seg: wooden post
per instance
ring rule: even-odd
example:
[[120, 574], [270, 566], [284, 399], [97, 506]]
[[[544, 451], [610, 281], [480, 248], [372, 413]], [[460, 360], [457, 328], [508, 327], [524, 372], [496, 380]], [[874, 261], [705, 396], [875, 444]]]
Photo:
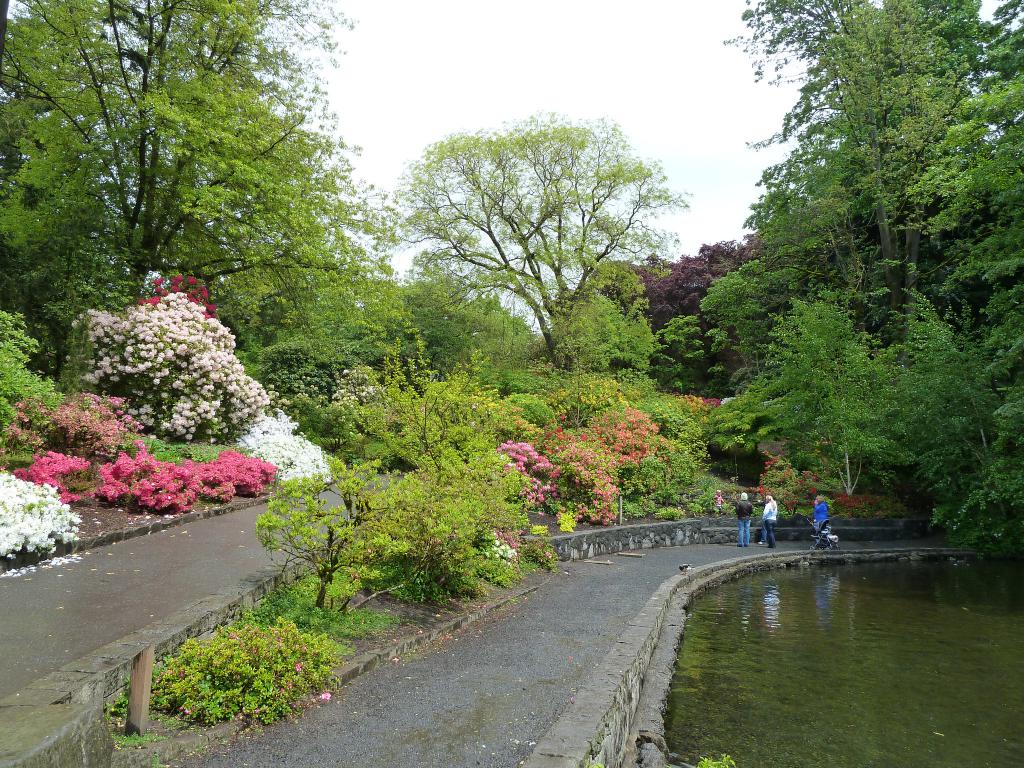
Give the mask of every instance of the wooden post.
[[621, 493], [618, 498], [618, 509], [619, 525], [623, 525], [623, 502]]
[[154, 663], [154, 650], [153, 646], [148, 646], [136, 655], [132, 663], [128, 700], [128, 711], [125, 728], [126, 735], [141, 735], [145, 733], [150, 702], [151, 686]]

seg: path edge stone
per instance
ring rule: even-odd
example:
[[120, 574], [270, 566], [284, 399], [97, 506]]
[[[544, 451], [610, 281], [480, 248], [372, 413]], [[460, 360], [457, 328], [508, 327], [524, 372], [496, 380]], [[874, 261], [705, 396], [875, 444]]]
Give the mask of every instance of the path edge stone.
[[911, 548], [830, 552], [765, 553], [751, 557], [739, 557], [704, 566], [673, 576], [663, 582], [622, 632], [615, 644], [576, 694], [575, 699], [540, 740], [522, 768], [589, 768], [594, 762], [608, 768], [661, 767], [666, 765], [663, 749], [664, 731], [661, 718], [677, 647], [685, 626], [685, 611], [694, 598], [723, 583], [756, 572], [791, 566], [978, 557], [974, 551], [954, 548]]
[[267, 502], [268, 496], [262, 495], [257, 497], [236, 499], [225, 504], [175, 515], [162, 516], [148, 524], [106, 532], [89, 538], [79, 539], [69, 543], [58, 543], [53, 551], [44, 553], [32, 552], [20, 552], [11, 557], [0, 557], [0, 573], [25, 567], [44, 564], [49, 560], [148, 535], [198, 521], [250, 508]]

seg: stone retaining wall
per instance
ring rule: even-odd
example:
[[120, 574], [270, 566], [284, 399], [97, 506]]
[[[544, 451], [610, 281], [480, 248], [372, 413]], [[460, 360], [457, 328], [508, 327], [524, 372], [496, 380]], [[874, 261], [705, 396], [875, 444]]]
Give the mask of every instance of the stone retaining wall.
[[[693, 544], [735, 543], [736, 537], [735, 519], [721, 517], [614, 526], [551, 537], [551, 542], [560, 560], [578, 560], [621, 551]], [[843, 541], [887, 541], [923, 538], [932, 531], [927, 519], [835, 519], [832, 527]], [[776, 527], [776, 537], [782, 541], [810, 540], [810, 526], [804, 523], [786, 521]], [[756, 538], [756, 521], [752, 531], [752, 538]]]
[[938, 549], [869, 550], [841, 552], [768, 553], [752, 558], [735, 559], [699, 568], [666, 580], [629, 624], [613, 648], [575, 695], [575, 702], [563, 713], [524, 763], [524, 768], [587, 768], [595, 763], [611, 768], [640, 765], [644, 768], [664, 768], [663, 729], [660, 713], [671, 676], [675, 647], [682, 633], [684, 610], [695, 597], [726, 581], [763, 570], [807, 564], [826, 565], [856, 562], [971, 557], [975, 554], [966, 550]]

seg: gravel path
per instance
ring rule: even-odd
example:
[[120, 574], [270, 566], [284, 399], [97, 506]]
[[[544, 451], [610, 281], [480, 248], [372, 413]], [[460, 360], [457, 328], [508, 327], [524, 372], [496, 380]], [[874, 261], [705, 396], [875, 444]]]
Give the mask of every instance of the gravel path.
[[[273, 726], [186, 762], [187, 768], [338, 768], [350, 766], [385, 766], [389, 768], [423, 768], [427, 766], [490, 766], [507, 768], [523, 761], [574, 695], [588, 671], [602, 659], [623, 628], [662, 581], [677, 572], [680, 562], [698, 565], [767, 551], [756, 545], [740, 553], [734, 545], [699, 545], [646, 551], [643, 558], [601, 556], [614, 564], [564, 563], [547, 583], [527, 598], [423, 652], [367, 674], [337, 692], [331, 702], [313, 708], [294, 721]], [[850, 544], [849, 548], [908, 546], [909, 541], [880, 544]], [[780, 544], [781, 551], [806, 549], [807, 544]]]

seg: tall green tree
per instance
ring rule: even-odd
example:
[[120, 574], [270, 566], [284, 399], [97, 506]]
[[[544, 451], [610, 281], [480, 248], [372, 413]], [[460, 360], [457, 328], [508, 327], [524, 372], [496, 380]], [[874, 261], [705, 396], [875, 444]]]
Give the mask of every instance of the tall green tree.
[[619, 127], [607, 122], [572, 123], [554, 117], [529, 119], [500, 131], [456, 135], [431, 146], [406, 174], [401, 191], [409, 237], [424, 247], [419, 263], [440, 268], [478, 290], [498, 290], [515, 296], [534, 318], [551, 361], [564, 367], [573, 363], [560, 353], [559, 327], [571, 329], [576, 308], [585, 306], [590, 284], [600, 265], [610, 260], [635, 261], [661, 249], [668, 238], [652, 224], [656, 216], [683, 207], [683, 200], [669, 190], [662, 168], [637, 158]]
[[324, 129], [331, 124], [315, 75], [315, 63], [331, 52], [331, 19], [306, 0], [22, 0], [11, 19], [0, 98], [5, 156], [0, 163], [0, 239], [13, 266], [35, 265], [39, 282], [76, 283], [76, 294], [89, 306], [90, 280], [123, 283], [138, 289], [150, 273], [190, 273], [210, 281], [260, 271], [262, 280], [282, 284], [299, 272], [345, 269], [362, 258], [357, 234], [368, 230], [368, 216], [351, 181], [345, 148]]
[[854, 308], [861, 320], [893, 342], [904, 338], [917, 293], [933, 284], [921, 279], [945, 275], [953, 268], [947, 251], [926, 226], [938, 203], [921, 182], [942, 159], [942, 141], [981, 75], [983, 44], [989, 33], [979, 18], [977, 0], [824, 0], [762, 0], [744, 14], [751, 34], [743, 43], [755, 59], [758, 74], [795, 78], [801, 85], [799, 97], [773, 141], [794, 145], [788, 159], [764, 173], [765, 192], [749, 221], [764, 238], [766, 255], [798, 273], [807, 288], [839, 287], [854, 294]]
[[865, 468], [872, 461], [891, 462], [896, 449], [891, 439], [888, 416], [895, 399], [887, 359], [874, 351], [871, 338], [856, 330], [850, 316], [835, 305], [823, 302], [810, 304], [797, 300], [792, 312], [776, 327], [772, 369], [763, 376], [766, 394], [771, 401], [774, 421], [793, 442], [795, 450], [821, 457], [825, 466], [847, 494], [853, 494]]

